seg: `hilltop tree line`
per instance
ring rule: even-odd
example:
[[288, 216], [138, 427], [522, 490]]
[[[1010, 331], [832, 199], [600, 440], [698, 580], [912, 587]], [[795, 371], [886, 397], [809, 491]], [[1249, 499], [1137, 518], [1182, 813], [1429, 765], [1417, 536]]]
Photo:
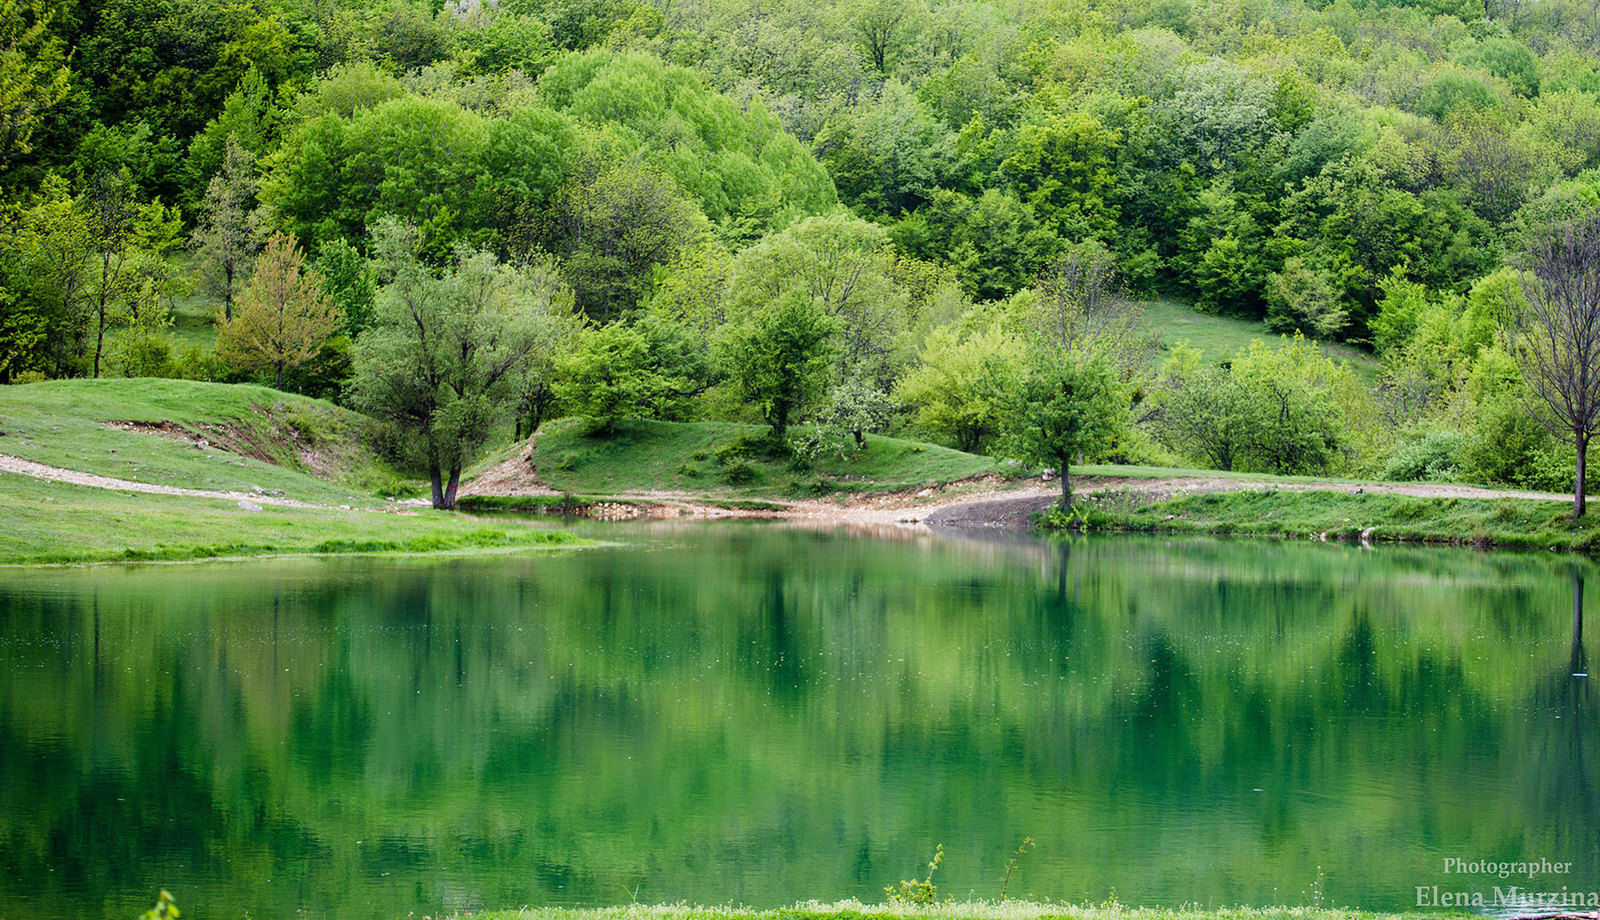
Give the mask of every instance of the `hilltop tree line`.
[[[444, 504], [477, 447], [565, 412], [592, 416], [601, 435], [625, 417], [765, 421], [776, 442], [859, 450], [869, 431], [898, 431], [1057, 466], [1079, 456], [1281, 472], [1460, 478], [1550, 488], [1571, 482], [1578, 455], [1530, 414], [1516, 330], [1542, 232], [1600, 210], [1600, 23], [1591, 3], [1502, 0], [1316, 3], [1291, 0], [778, 2], [602, 0], [400, 0], [360, 5], [337, 0], [0, 0], [0, 382], [102, 374], [256, 380], [341, 400], [422, 433], [408, 442]], [[1222, 356], [1151, 344], [1136, 303], [1156, 296], [1256, 322], [1291, 339]], [[1382, 362], [1375, 383], [1328, 358], [1312, 341], [1350, 343]], [[216, 313], [215, 340], [174, 326], [174, 305], [201, 302]]]

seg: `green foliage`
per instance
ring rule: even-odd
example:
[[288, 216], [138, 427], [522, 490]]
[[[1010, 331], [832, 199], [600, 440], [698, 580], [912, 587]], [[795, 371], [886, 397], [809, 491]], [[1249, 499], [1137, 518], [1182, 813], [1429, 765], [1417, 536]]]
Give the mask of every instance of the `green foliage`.
[[1128, 398], [1111, 370], [1098, 358], [1083, 359], [1036, 349], [1025, 364], [1020, 385], [1008, 408], [1007, 446], [1017, 459], [1030, 466], [1054, 466], [1062, 484], [1062, 507], [1071, 505], [1070, 465], [1081, 456], [1092, 456], [1109, 446], [1126, 423]]
[[936, 903], [937, 895], [937, 887], [932, 880], [943, 859], [943, 844], [939, 844], [933, 857], [928, 866], [928, 874], [923, 880], [903, 880], [896, 886], [886, 886], [884, 890], [888, 902], [894, 904], [904, 904], [927, 907]]
[[587, 123], [615, 125], [635, 140], [644, 161], [669, 176], [696, 199], [704, 214], [735, 236], [778, 228], [796, 216], [824, 212], [835, 200], [834, 184], [805, 149], [759, 102], [742, 111], [733, 101], [708, 89], [692, 70], [667, 65], [648, 55], [594, 50], [570, 56], [546, 71], [539, 82], [540, 95], [549, 106]]
[[635, 324], [613, 323], [581, 335], [577, 349], [557, 362], [556, 396], [568, 410], [597, 418], [603, 431], [611, 432], [620, 418], [683, 420], [693, 415], [693, 398], [706, 388], [710, 372], [702, 353], [693, 346], [685, 332], [670, 321], [647, 316]]
[[1309, 267], [1302, 258], [1296, 257], [1286, 261], [1282, 270], [1269, 276], [1266, 293], [1267, 303], [1266, 325], [1271, 331], [1288, 334], [1298, 333], [1319, 338], [1335, 338], [1347, 323], [1349, 315], [1341, 302], [1341, 294], [1325, 273]]
[[821, 306], [796, 292], [777, 300], [773, 305], [725, 328], [719, 344], [720, 361], [737, 394], [760, 412], [762, 418], [771, 426], [774, 439], [781, 444], [791, 422], [796, 421], [807, 408], [815, 406], [825, 392], [837, 350], [840, 322], [827, 314]]
[[865, 434], [882, 430], [888, 426], [894, 416], [894, 404], [889, 395], [868, 381], [853, 379], [845, 382], [834, 389], [828, 404], [819, 415], [819, 422], [823, 425], [839, 429], [852, 435], [854, 449], [860, 450], [866, 446]]
[[905, 322], [906, 296], [893, 281], [894, 261], [884, 229], [840, 211], [828, 215], [807, 218], [741, 252], [735, 261], [728, 291], [731, 309], [746, 316], [759, 315], [784, 302], [804, 306], [828, 322], [837, 333], [835, 379], [868, 379], [887, 383], [895, 374], [907, 330]]
[[704, 219], [671, 180], [631, 159], [609, 162], [593, 154], [580, 162], [567, 184], [556, 195], [550, 215], [549, 247], [560, 257], [564, 276], [581, 310], [596, 321], [605, 322], [632, 314], [650, 292], [658, 268], [676, 261], [701, 236]]
[[372, 326], [355, 342], [351, 402], [404, 430], [415, 460], [430, 473], [435, 507], [452, 507], [460, 473], [514, 407], [523, 381], [541, 351], [555, 347], [566, 306], [562, 289], [548, 270], [511, 268], [487, 253], [462, 247], [451, 270], [435, 278], [414, 256], [418, 240], [415, 231], [393, 222], [380, 229], [378, 248], [384, 254], [389, 281], [380, 292]]
[[346, 334], [353, 338], [366, 328], [371, 321], [377, 294], [376, 280], [370, 263], [345, 239], [336, 237], [323, 242], [317, 249], [314, 263], [323, 280], [324, 289], [344, 318]]
[[917, 362], [898, 381], [894, 395], [904, 404], [915, 407], [917, 426], [967, 452], [987, 451], [1004, 429], [1004, 408], [1019, 382], [1025, 350], [1021, 341], [995, 322], [986, 327], [968, 331], [957, 324], [939, 327], [930, 334]]
[[0, 5], [0, 180], [17, 160], [33, 151], [32, 140], [45, 112], [60, 101], [68, 91], [69, 77], [62, 41], [50, 29], [56, 12], [38, 0], [4, 0]]
[[180, 913], [171, 894], [165, 890], [161, 890], [156, 905], [141, 914], [139, 920], [178, 920]]
[[1381, 474], [1383, 479], [1398, 481], [1447, 481], [1460, 477], [1463, 455], [1469, 442], [1467, 436], [1457, 431], [1439, 430], [1429, 432], [1418, 440], [1402, 444], [1387, 460]]
[[1361, 387], [1347, 367], [1336, 364], [1298, 336], [1274, 349], [1257, 339], [1238, 352], [1226, 370], [1204, 363], [1193, 349], [1180, 349], [1170, 358], [1156, 402], [1155, 431], [1169, 448], [1218, 469], [1263, 471], [1284, 474], [1323, 473], [1342, 464], [1357, 440], [1357, 422], [1363, 419]]

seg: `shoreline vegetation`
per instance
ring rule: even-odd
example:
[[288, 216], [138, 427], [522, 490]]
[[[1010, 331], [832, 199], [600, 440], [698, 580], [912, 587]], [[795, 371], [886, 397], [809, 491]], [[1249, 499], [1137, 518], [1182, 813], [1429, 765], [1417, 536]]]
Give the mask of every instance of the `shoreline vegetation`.
[[1541, 550], [1600, 554], [1600, 522], [1589, 516], [1573, 519], [1568, 501], [1504, 497], [1500, 498], [1427, 497], [1370, 492], [1348, 493], [1312, 490], [1290, 492], [1270, 489], [1197, 494], [1153, 502], [1143, 501], [1134, 489], [1091, 493], [1069, 509], [1049, 508], [1040, 515], [1037, 526], [1046, 531], [1230, 536], [1351, 542], [1368, 545], [1380, 543], [1467, 546], [1483, 549]]
[[863, 904], [854, 900], [833, 903], [805, 902], [782, 908], [763, 910], [734, 907], [707, 907], [683, 904], [661, 905], [634, 905], [600, 908], [529, 908], [471, 914], [479, 920], [1114, 920], [1342, 920], [1416, 920], [1420, 917], [1467, 916], [1463, 914], [1438, 911], [1398, 914], [1325, 907], [1250, 907], [1204, 908], [1189, 905], [1178, 909], [1131, 907], [1111, 901], [1098, 905], [1080, 905], [1020, 900], [947, 902], [926, 906], [899, 904]]
[[168, 562], [294, 555], [496, 552], [579, 546], [585, 541], [515, 515], [598, 519], [748, 517], [865, 524], [942, 523], [971, 526], [1035, 523], [1043, 530], [1221, 535], [1600, 553], [1600, 518], [1571, 519], [1569, 502], [1443, 483], [1369, 483], [1144, 467], [1081, 467], [1079, 499], [1069, 512], [1050, 507], [1057, 489], [1015, 466], [941, 447], [874, 435], [850, 457], [824, 452], [804, 459], [763, 454], [758, 425], [622, 421], [602, 435], [581, 417], [551, 421], [532, 439], [490, 456], [468, 473], [459, 514], [424, 508], [418, 484], [384, 462], [370, 420], [323, 402], [251, 386], [156, 380], [54, 381], [0, 389], [0, 455], [54, 470], [57, 480], [0, 472], [9, 523], [0, 537], [0, 564]]

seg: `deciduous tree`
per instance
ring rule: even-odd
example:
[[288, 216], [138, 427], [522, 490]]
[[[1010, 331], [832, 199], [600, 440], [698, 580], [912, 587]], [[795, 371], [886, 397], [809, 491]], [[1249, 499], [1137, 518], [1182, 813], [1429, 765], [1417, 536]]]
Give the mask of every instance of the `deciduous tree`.
[[1527, 386], [1527, 409], [1551, 434], [1575, 444], [1576, 452], [1573, 516], [1580, 517], [1586, 513], [1585, 473], [1588, 445], [1600, 429], [1600, 213], [1593, 213], [1567, 223], [1548, 227], [1535, 237], [1524, 257], [1521, 278], [1524, 296], [1512, 314], [1510, 343]]
[[224, 362], [241, 371], [272, 370], [275, 375], [275, 387], [282, 389], [285, 372], [308, 362], [339, 329], [344, 319], [323, 287], [321, 275], [314, 269], [302, 272], [304, 256], [294, 237], [278, 234], [270, 240], [254, 264], [250, 282], [241, 296], [236, 314], [218, 327], [217, 353]]
[[1072, 494], [1069, 467], [1080, 455], [1091, 455], [1109, 445], [1126, 422], [1127, 399], [1113, 372], [1100, 358], [1081, 359], [1039, 349], [1030, 357], [1010, 411], [1010, 446], [1020, 460], [1033, 465], [1053, 464], [1058, 471], [1062, 489], [1061, 507], [1071, 506]]
[[252, 157], [231, 133], [226, 139], [220, 169], [209, 181], [190, 245], [197, 258], [197, 273], [206, 291], [222, 300], [225, 321], [233, 319], [234, 300], [243, 286], [248, 268], [260, 248], [258, 221], [253, 217], [257, 186]]
[[514, 408], [530, 365], [555, 339], [553, 333], [570, 313], [570, 298], [549, 270], [519, 270], [498, 261], [493, 255], [468, 248], [458, 249], [454, 266], [442, 277], [436, 277], [417, 259], [417, 232], [390, 219], [380, 224], [374, 245], [384, 260], [387, 283], [381, 290], [373, 323], [354, 345], [354, 375], [350, 389], [353, 403], [398, 426], [409, 435], [419, 463], [429, 471], [434, 508], [454, 508], [461, 470], [484, 444], [495, 424]]

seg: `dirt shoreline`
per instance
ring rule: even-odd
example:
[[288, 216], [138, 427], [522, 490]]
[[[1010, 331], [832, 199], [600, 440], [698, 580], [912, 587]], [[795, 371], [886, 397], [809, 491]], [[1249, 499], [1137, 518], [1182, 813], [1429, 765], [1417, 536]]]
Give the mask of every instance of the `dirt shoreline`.
[[[986, 528], [1026, 528], [1032, 515], [1059, 500], [1059, 484], [1039, 478], [1009, 479], [991, 474], [940, 484], [883, 493], [851, 493], [837, 498], [751, 502], [687, 492], [649, 491], [620, 493], [576, 502], [576, 514], [601, 520], [751, 518], [789, 520], [809, 523]], [[1437, 483], [1296, 481], [1187, 475], [1170, 477], [1076, 476], [1076, 494], [1126, 490], [1145, 503], [1154, 503], [1185, 495], [1242, 491], [1331, 491], [1349, 494], [1374, 493], [1439, 498], [1514, 498], [1570, 502], [1566, 495]], [[271, 494], [185, 488], [120, 479], [49, 466], [13, 456], [0, 455], [0, 471], [100, 489], [300, 508], [331, 508]], [[561, 495], [538, 479], [526, 452], [486, 471], [462, 486], [461, 496], [485, 496], [499, 499], [544, 498]]]
[[[577, 502], [575, 512], [602, 520], [669, 519], [771, 519], [816, 523], [983, 528], [1027, 528], [1032, 516], [1058, 501], [1060, 493], [1057, 483], [1036, 478], [1009, 480], [989, 475], [939, 485], [875, 494], [855, 493], [835, 499], [802, 499], [785, 502], [763, 501], [760, 508], [740, 508], [737, 501], [684, 492], [654, 491], [619, 493]], [[1313, 491], [1407, 495], [1419, 497], [1485, 499], [1510, 498], [1571, 502], [1570, 496], [1551, 493], [1489, 489], [1458, 484], [1312, 481], [1298, 482], [1191, 475], [1168, 477], [1084, 476], [1075, 481], [1075, 493], [1084, 495], [1107, 491], [1125, 491], [1137, 495], [1142, 503], [1155, 503], [1186, 495], [1252, 490], [1290, 492]], [[475, 481], [463, 487], [463, 495], [491, 495], [503, 498], [555, 496], [561, 494], [545, 487], [535, 491], [499, 491]]]

